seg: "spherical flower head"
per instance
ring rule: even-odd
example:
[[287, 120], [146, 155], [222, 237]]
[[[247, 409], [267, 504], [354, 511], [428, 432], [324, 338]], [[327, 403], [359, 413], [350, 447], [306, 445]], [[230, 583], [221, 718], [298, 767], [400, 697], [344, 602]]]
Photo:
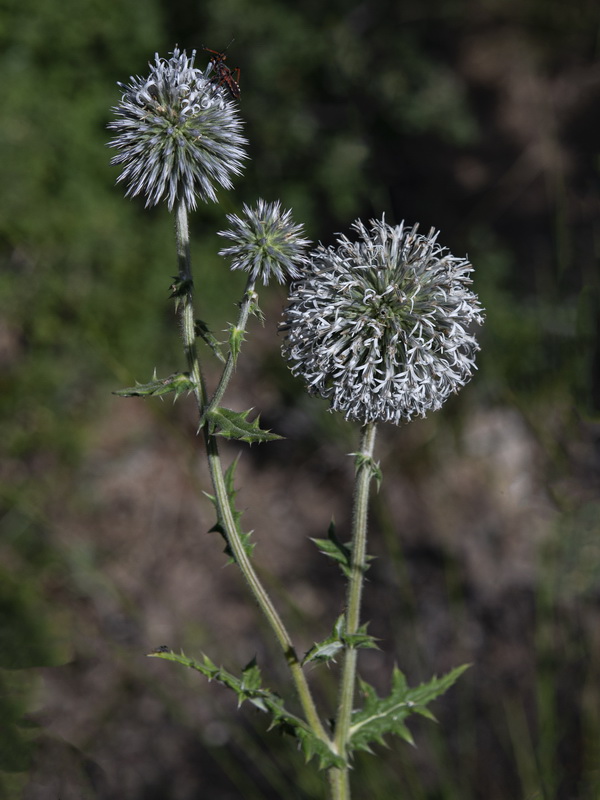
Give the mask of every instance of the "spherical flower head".
[[474, 366], [474, 354], [479, 348], [470, 328], [484, 320], [477, 297], [469, 288], [472, 269], [468, 260], [454, 257], [436, 242], [438, 234], [432, 229], [427, 236], [418, 234], [418, 227], [390, 226], [383, 220], [371, 222], [369, 231], [359, 219], [353, 226], [360, 239], [354, 243], [342, 235], [335, 248], [320, 246], [311, 255], [310, 268], [301, 280], [293, 284], [283, 326], [288, 333], [282, 350], [291, 363], [291, 372], [304, 378], [310, 392], [330, 399], [331, 409], [342, 412], [346, 418], [364, 423], [378, 421], [398, 423], [440, 408], [446, 399], [470, 379]]
[[232, 214], [226, 216], [232, 228], [218, 234], [233, 241], [235, 245], [219, 250], [220, 255], [231, 257], [231, 268], [249, 271], [252, 280], [260, 279], [266, 285], [272, 275], [281, 283], [288, 279], [300, 278], [308, 261], [304, 251], [311, 241], [302, 237], [304, 227], [300, 224], [293, 224], [290, 210], [282, 211], [279, 201], [268, 203], [259, 199], [254, 210], [244, 204], [242, 218]]
[[195, 209], [198, 196], [204, 201], [216, 200], [215, 184], [231, 189], [233, 176], [241, 173], [246, 141], [241, 134], [242, 123], [236, 105], [227, 95], [226, 89], [211, 77], [212, 63], [204, 72], [194, 67], [195, 50], [189, 58], [176, 48], [168, 60], [156, 56], [148, 77], [130, 77], [130, 84], [119, 84], [123, 92], [121, 103], [112, 109], [118, 118], [107, 126], [117, 133], [109, 145], [120, 151], [110, 162], [124, 167], [117, 181], [127, 182], [127, 196], [145, 195], [147, 207], [166, 199], [170, 211], [177, 200], [182, 199], [187, 209]]

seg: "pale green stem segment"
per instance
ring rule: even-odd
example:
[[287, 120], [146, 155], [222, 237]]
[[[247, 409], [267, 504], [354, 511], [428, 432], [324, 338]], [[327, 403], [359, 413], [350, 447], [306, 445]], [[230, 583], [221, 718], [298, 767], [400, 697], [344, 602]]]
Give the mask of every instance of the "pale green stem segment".
[[187, 210], [184, 202], [180, 201], [176, 207], [175, 232], [179, 278], [183, 285], [187, 287], [183, 296], [179, 298], [183, 343], [189, 371], [194, 387], [194, 393], [201, 417], [207, 402], [206, 385], [201, 370], [196, 344], [195, 320], [193, 302], [193, 280], [191, 270], [191, 259]]
[[[229, 382], [239, 354], [230, 347], [230, 349], [222, 375], [216, 390], [205, 412], [207, 415], [212, 411], [219, 406]], [[255, 286], [256, 280], [251, 277], [249, 277], [242, 302], [240, 305], [240, 313], [233, 333], [243, 337], [245, 331], [251, 306], [255, 299]]]
[[[350, 578], [348, 584], [345, 620], [345, 630], [348, 635], [356, 634], [360, 626], [360, 610], [366, 563], [367, 519], [370, 483], [374, 475], [373, 456], [376, 433], [376, 423], [369, 423], [363, 428], [359, 453], [357, 453], [357, 469], [354, 493], [352, 532], [352, 554]], [[335, 727], [335, 747], [338, 754], [347, 759], [347, 749], [356, 683], [357, 648], [349, 647], [345, 652]], [[331, 769], [330, 774], [330, 781], [332, 788], [333, 800], [350, 800], [349, 770], [347, 765], [344, 769]]]
[[[203, 428], [207, 450], [210, 472], [220, 517], [236, 562], [243, 574], [256, 600], [266, 617], [285, 655], [307, 722], [314, 734], [331, 747], [332, 744], [319, 719], [307, 681], [289, 635], [283, 623], [258, 577], [247, 555], [238, 533], [229, 502], [216, 437], [208, 432], [208, 425]], [[188, 288], [179, 300], [183, 341], [190, 374], [195, 386], [194, 391], [201, 419], [207, 406], [207, 393], [196, 346], [195, 324], [187, 210], [184, 203], [179, 202], [176, 212], [176, 235], [179, 276]], [[251, 298], [252, 292], [247, 288], [244, 304], [249, 293]], [[248, 301], [244, 324], [247, 320], [249, 305]]]

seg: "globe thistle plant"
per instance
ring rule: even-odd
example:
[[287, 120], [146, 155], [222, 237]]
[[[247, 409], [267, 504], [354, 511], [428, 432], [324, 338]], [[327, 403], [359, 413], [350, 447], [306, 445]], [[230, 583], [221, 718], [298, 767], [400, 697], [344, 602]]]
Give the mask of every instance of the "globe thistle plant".
[[[238, 96], [237, 85], [223, 53], [205, 48], [213, 56], [205, 71], [194, 68], [194, 56], [175, 49], [168, 60], [156, 57], [147, 78], [131, 78], [115, 111], [112, 163], [123, 166], [118, 180], [127, 183], [127, 195], [144, 195], [148, 207], [164, 200], [174, 213], [177, 274], [170, 282], [187, 368], [117, 391], [120, 396], [139, 397], [190, 394], [196, 402], [197, 433], [202, 435], [216, 516], [212, 529], [225, 538], [225, 553], [239, 569], [276, 642], [295, 689], [292, 712], [283, 696], [270, 690], [254, 658], [237, 674], [217, 666], [206, 654], [197, 660], [162, 645], [148, 654], [189, 667], [236, 693], [240, 705], [246, 700], [271, 717], [271, 726], [294, 735], [307, 760], [316, 757], [320, 769], [327, 769], [331, 800], [350, 800], [352, 756], [393, 735], [412, 741], [404, 719], [412, 713], [432, 716], [426, 707], [456, 681], [465, 666], [411, 689], [401, 672], [395, 667], [389, 696], [383, 697], [357, 675], [359, 650], [378, 647], [360, 613], [368, 556], [367, 547], [369, 493], [382, 478], [374, 455], [378, 421], [398, 423], [437, 408], [470, 378], [478, 345], [470, 329], [483, 321], [477, 297], [469, 287], [472, 268], [466, 259], [456, 258], [436, 242], [438, 233], [418, 234], [418, 227], [389, 226], [383, 218], [366, 226], [359, 220], [354, 223], [357, 242], [340, 235], [335, 247], [318, 246], [310, 255], [303, 228], [279, 202], [244, 205], [241, 215], [228, 214], [229, 228], [218, 233], [228, 241], [219, 254], [230, 258], [232, 268], [248, 273], [235, 324], [228, 324], [228, 339], [220, 343], [197, 313], [188, 215], [199, 199], [215, 200], [217, 186], [230, 187], [246, 156], [237, 108], [230, 95]], [[312, 539], [321, 552], [338, 563], [347, 582], [345, 602], [330, 631], [302, 656], [256, 568], [254, 546], [236, 504], [236, 457], [227, 467], [220, 454], [221, 439], [259, 445], [281, 438], [276, 432], [264, 429], [252, 408], [236, 410], [222, 404], [241, 355], [251, 314], [263, 320], [255, 284], [259, 279], [267, 285], [271, 279], [293, 281], [283, 327], [287, 332], [284, 349], [294, 373], [303, 377], [311, 392], [330, 399], [331, 408], [362, 424], [355, 462], [350, 544], [342, 544], [331, 522], [326, 539]], [[305, 668], [340, 659], [338, 698], [332, 721], [330, 708], [320, 710]], [[220, 362], [203, 369], [205, 350]], [[360, 706], [353, 706], [360, 686]]]
[[218, 234], [233, 241], [235, 245], [219, 250], [220, 255], [231, 257], [231, 269], [248, 271], [253, 282], [259, 279], [266, 285], [273, 276], [282, 284], [286, 279], [301, 278], [302, 268], [309, 263], [304, 251], [311, 242], [303, 237], [303, 225], [293, 224], [290, 210], [282, 211], [279, 201], [267, 203], [260, 198], [254, 210], [244, 204], [242, 218], [232, 214], [226, 216], [232, 228]]
[[160, 59], [158, 53], [147, 77], [131, 77], [129, 84], [119, 84], [123, 91], [121, 103], [112, 109], [118, 118], [107, 126], [117, 133], [109, 145], [119, 150], [110, 163], [124, 166], [118, 180], [127, 182], [129, 196], [144, 195], [148, 206], [157, 205], [163, 198], [171, 211], [177, 200], [182, 200], [188, 210], [195, 208], [198, 196], [205, 201], [216, 200], [215, 185], [231, 189], [233, 176], [241, 173], [243, 160], [247, 158], [244, 148], [246, 141], [241, 134], [242, 123], [235, 102], [228, 98], [226, 90], [211, 78], [212, 63], [203, 71], [194, 67], [195, 51], [189, 56], [175, 48], [170, 59]]
[[302, 279], [293, 285], [283, 327], [288, 333], [282, 350], [291, 363], [292, 372], [304, 378], [310, 392], [330, 399], [331, 409], [342, 412], [346, 418], [365, 423], [379, 421], [397, 423], [440, 408], [449, 395], [464, 385], [472, 375], [475, 353], [479, 348], [470, 328], [484, 320], [477, 296], [469, 289], [472, 268], [467, 259], [454, 257], [437, 243], [438, 234], [432, 229], [427, 236], [418, 233], [418, 227], [391, 226], [383, 219], [371, 221], [369, 231], [359, 219], [352, 225], [360, 237], [356, 243], [341, 235], [335, 247], [319, 246], [311, 255], [311, 266]]

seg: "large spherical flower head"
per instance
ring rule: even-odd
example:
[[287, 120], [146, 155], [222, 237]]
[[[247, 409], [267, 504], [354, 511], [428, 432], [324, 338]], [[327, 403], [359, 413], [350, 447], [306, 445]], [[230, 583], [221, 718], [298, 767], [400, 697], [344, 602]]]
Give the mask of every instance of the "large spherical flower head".
[[441, 407], [445, 400], [468, 381], [474, 368], [474, 354], [479, 348], [470, 330], [473, 323], [482, 324], [483, 316], [477, 297], [469, 288], [472, 269], [467, 259], [455, 258], [436, 242], [438, 234], [419, 235], [417, 227], [391, 226], [383, 220], [371, 222], [370, 232], [359, 219], [353, 226], [361, 238], [355, 243], [342, 236], [335, 247], [320, 247], [312, 254], [311, 267], [302, 280], [293, 284], [283, 328], [288, 333], [282, 350], [291, 363], [292, 372], [305, 378], [309, 391], [330, 399], [331, 408], [360, 423], [379, 421], [396, 423]]
[[267, 203], [260, 199], [253, 210], [244, 204], [242, 217], [226, 215], [232, 229], [218, 232], [220, 235], [233, 241], [234, 245], [220, 250], [218, 254], [232, 258], [231, 268], [244, 270], [250, 273], [252, 280], [260, 279], [267, 285], [272, 275], [282, 284], [286, 279], [301, 278], [303, 268], [309, 263], [304, 250], [311, 242], [303, 237], [303, 225], [293, 224], [290, 210], [282, 211], [279, 202]]
[[189, 210], [195, 208], [197, 198], [216, 201], [215, 184], [231, 189], [233, 176], [241, 173], [246, 141], [241, 134], [242, 123], [235, 103], [227, 97], [226, 89], [210, 78], [211, 64], [204, 72], [194, 67], [195, 51], [189, 59], [185, 53], [175, 49], [170, 59], [161, 59], [156, 55], [148, 77], [132, 77], [129, 84], [119, 84], [123, 91], [121, 103], [113, 109], [118, 118], [107, 126], [118, 133], [109, 145], [121, 151], [112, 159], [111, 164], [124, 165], [118, 181], [127, 181], [127, 196], [146, 195], [146, 206], [156, 205], [165, 198], [170, 210], [181, 197]]

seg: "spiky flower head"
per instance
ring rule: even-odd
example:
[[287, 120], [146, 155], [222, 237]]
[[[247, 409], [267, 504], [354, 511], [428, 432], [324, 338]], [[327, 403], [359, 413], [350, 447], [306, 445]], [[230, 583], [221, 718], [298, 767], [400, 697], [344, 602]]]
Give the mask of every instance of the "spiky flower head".
[[118, 118], [107, 126], [117, 133], [109, 145], [121, 151], [110, 160], [114, 165], [124, 165], [118, 180], [127, 182], [127, 196], [145, 195], [147, 206], [155, 205], [165, 198], [170, 210], [180, 197], [188, 209], [195, 209], [198, 196], [205, 201], [216, 200], [215, 184], [231, 189], [233, 176], [241, 173], [243, 160], [247, 158], [244, 148], [246, 141], [241, 134], [242, 123], [236, 105], [227, 95], [226, 89], [211, 78], [212, 63], [204, 72], [194, 67], [195, 51], [189, 56], [175, 48], [170, 59], [160, 59], [158, 53], [147, 77], [131, 77], [129, 84], [119, 84], [123, 92], [121, 103], [112, 109]]
[[270, 277], [275, 277], [281, 284], [287, 279], [301, 278], [302, 268], [309, 263], [304, 250], [311, 242], [303, 237], [303, 225], [293, 223], [290, 210], [282, 211], [279, 201], [267, 203], [260, 198], [254, 210], [244, 203], [242, 218], [232, 214], [226, 216], [232, 228], [218, 234], [233, 241], [235, 245], [219, 250], [220, 255], [231, 257], [231, 268], [248, 271], [253, 280], [261, 279], [264, 284], [268, 284]]
[[311, 255], [310, 267], [301, 280], [293, 284], [282, 328], [288, 332], [282, 350], [291, 363], [291, 371], [304, 379], [310, 392], [330, 399], [331, 408], [360, 423], [380, 421], [397, 423], [439, 408], [448, 397], [470, 379], [474, 366], [474, 354], [479, 348], [470, 330], [473, 323], [482, 324], [483, 316], [477, 297], [469, 288], [472, 269], [467, 259], [454, 257], [437, 243], [438, 234], [432, 229], [427, 236], [418, 233], [418, 227], [391, 226], [383, 219], [371, 221], [369, 231], [359, 219], [352, 225], [360, 237], [356, 243], [341, 235], [335, 247], [319, 246]]

